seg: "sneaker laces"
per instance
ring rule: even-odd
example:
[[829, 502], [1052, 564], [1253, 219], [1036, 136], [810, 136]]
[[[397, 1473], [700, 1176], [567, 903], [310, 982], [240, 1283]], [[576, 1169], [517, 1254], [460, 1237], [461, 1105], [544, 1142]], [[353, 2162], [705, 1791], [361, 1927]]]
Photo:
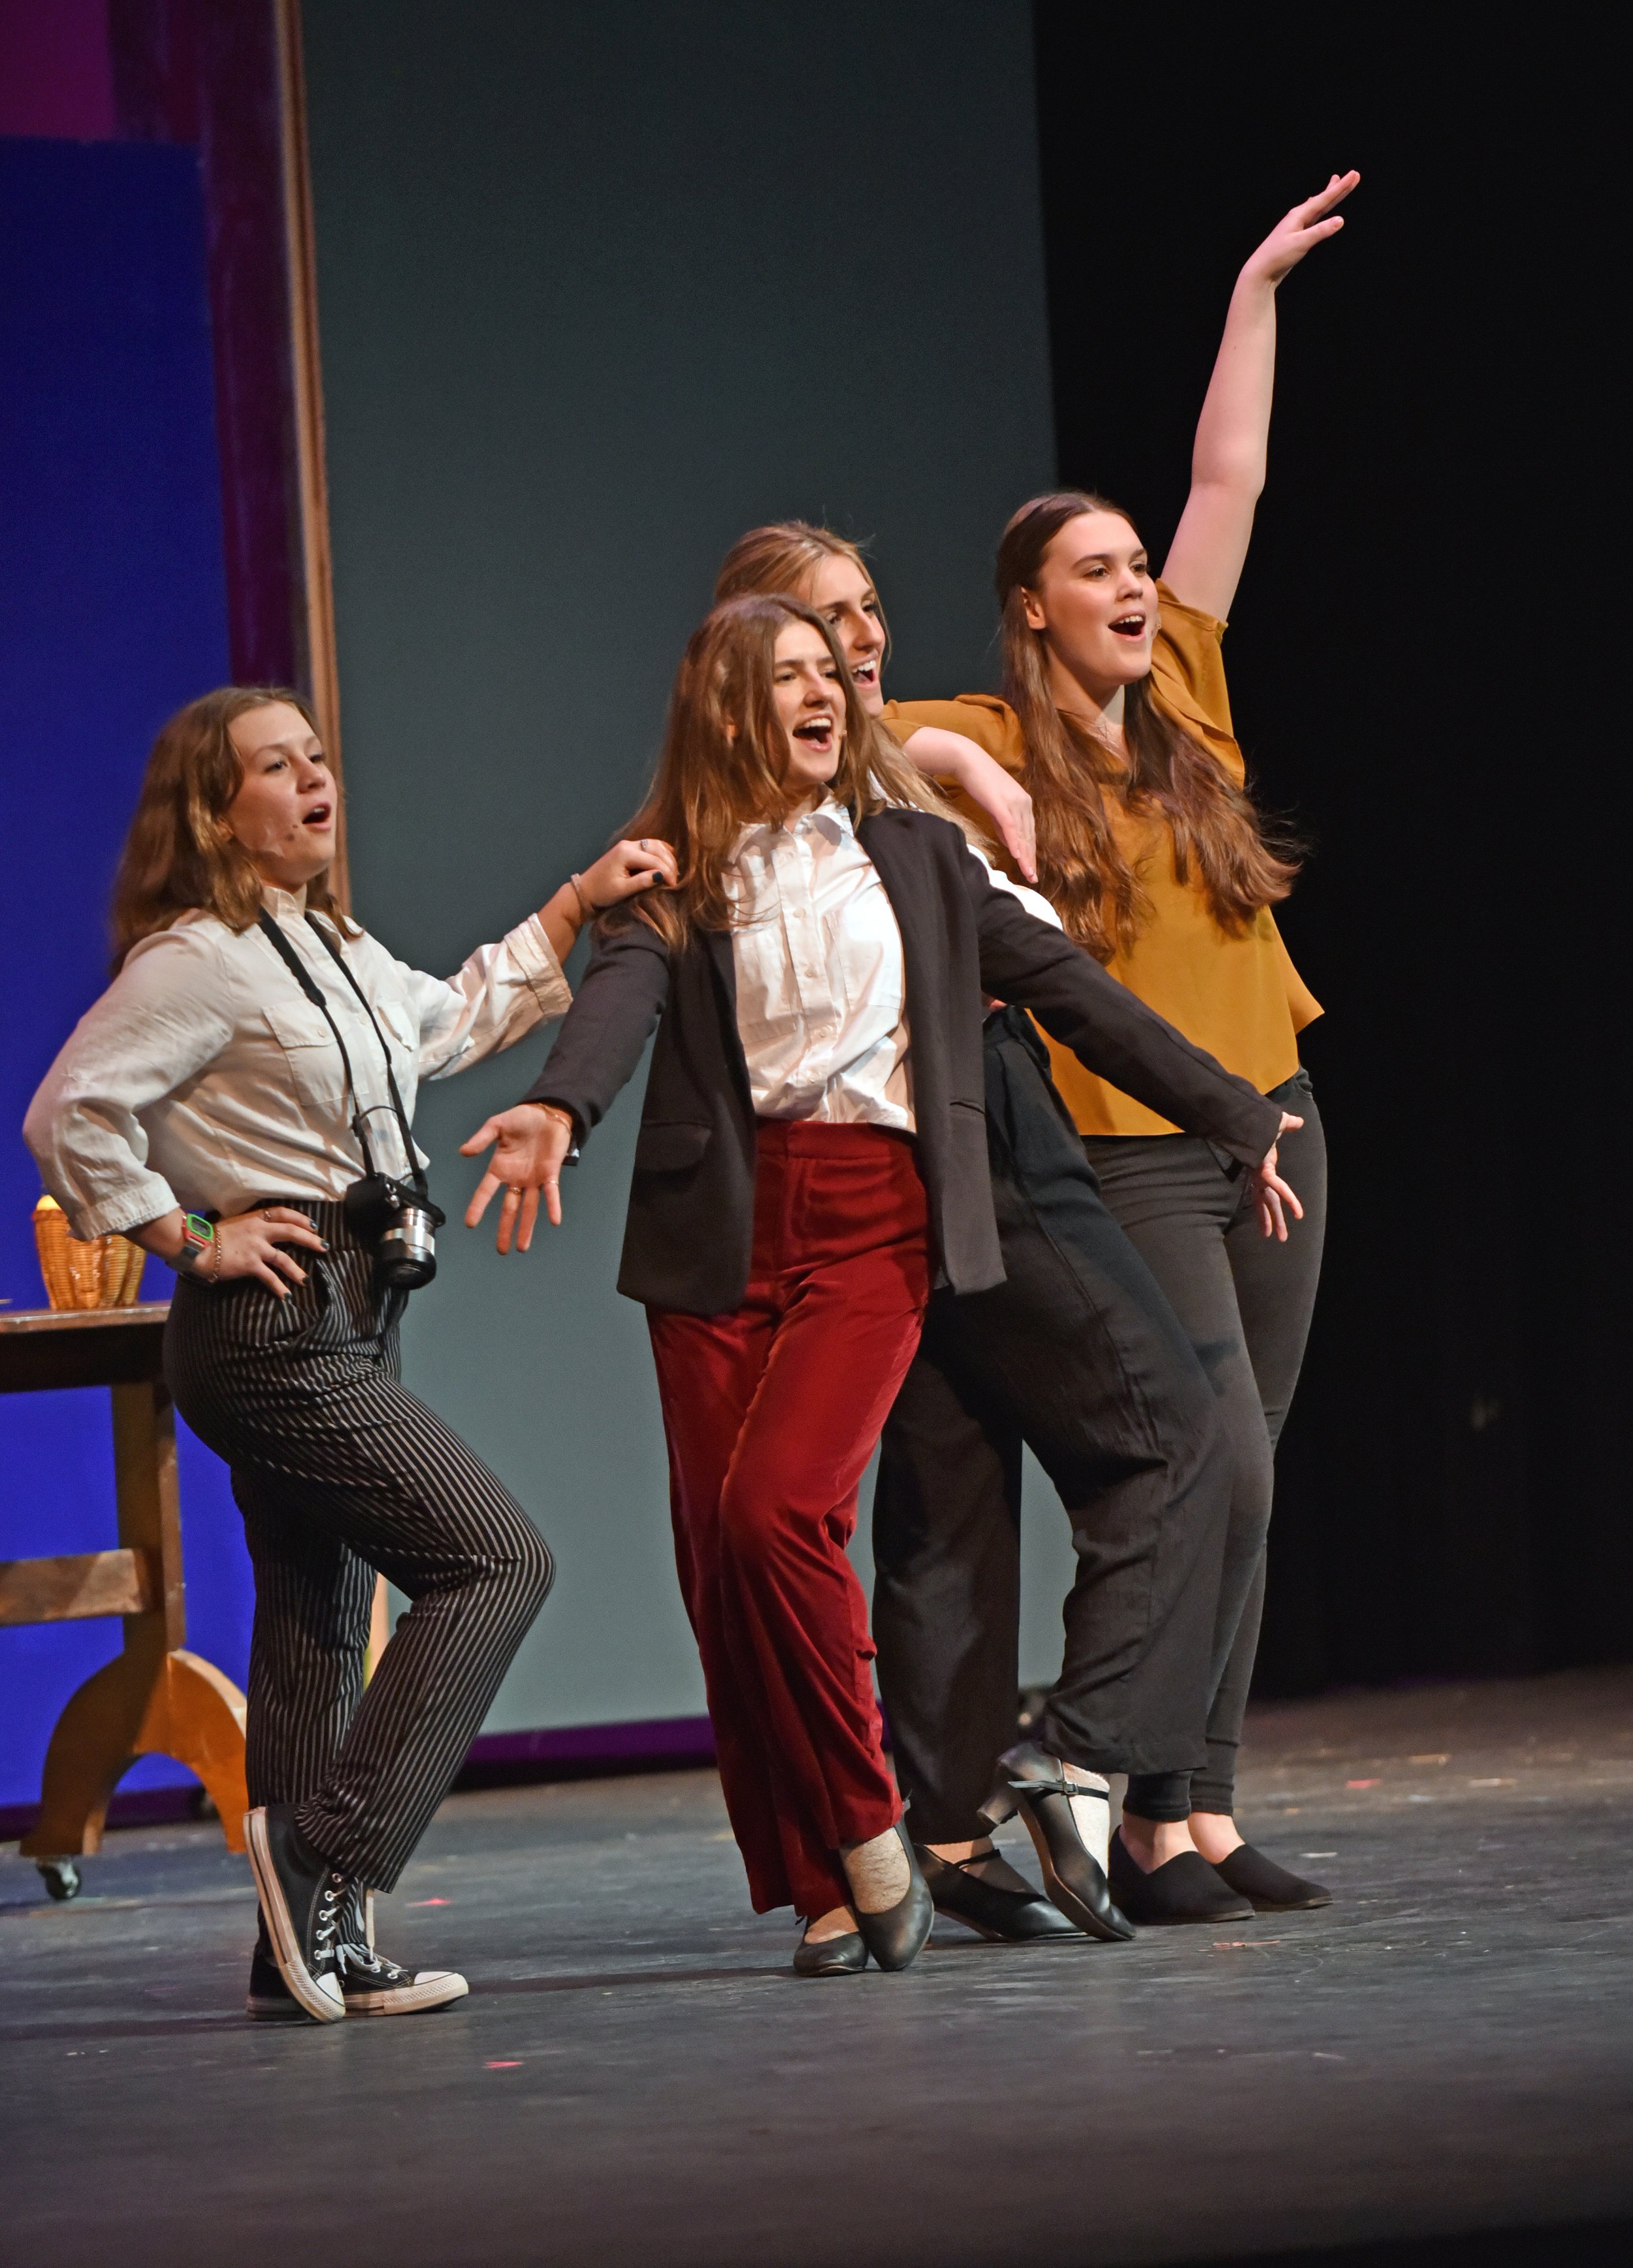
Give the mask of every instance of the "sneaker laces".
[[388, 1984], [408, 1984], [413, 1981], [411, 1974], [362, 1942], [341, 1943], [336, 1949], [336, 1966], [343, 1977], [349, 1974], [381, 1981]]
[[317, 1918], [314, 1930], [314, 1951], [326, 1961], [337, 1959], [338, 1949], [336, 1943], [340, 1906], [350, 1888], [347, 1877], [338, 1873], [330, 1873], [320, 1896]]

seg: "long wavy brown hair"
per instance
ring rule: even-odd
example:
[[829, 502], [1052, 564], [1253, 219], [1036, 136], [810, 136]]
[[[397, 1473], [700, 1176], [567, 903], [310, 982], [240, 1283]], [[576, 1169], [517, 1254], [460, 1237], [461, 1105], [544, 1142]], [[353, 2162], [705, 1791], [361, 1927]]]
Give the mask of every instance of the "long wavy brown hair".
[[1251, 800], [1203, 745], [1156, 705], [1149, 677], [1127, 685], [1125, 696], [1122, 756], [1095, 732], [1059, 709], [1051, 688], [1043, 636], [1026, 622], [1025, 595], [1035, 591], [1047, 545], [1068, 521], [1086, 512], [1108, 512], [1134, 524], [1123, 508], [1094, 493], [1069, 490], [1035, 497], [1016, 512], [1003, 532], [997, 554], [995, 585], [1001, 613], [1004, 696], [1020, 721], [1026, 753], [1025, 784], [1033, 799], [1040, 880], [1068, 932], [1104, 962], [1131, 946], [1150, 909], [1149, 895], [1117, 841], [1107, 799], [1119, 798], [1129, 810], [1162, 815], [1171, 831], [1175, 873], [1182, 884], [1196, 875], [1215, 919], [1229, 933], [1242, 934], [1261, 909], [1287, 897], [1300, 866], [1299, 847], [1288, 835], [1268, 832]]
[[[302, 694], [282, 687], [225, 687], [193, 700], [169, 719], [155, 740], [116, 873], [110, 913], [115, 974], [137, 940], [170, 926], [188, 909], [208, 910], [237, 932], [255, 925], [262, 907], [262, 882], [248, 854], [226, 828], [224, 819], [243, 780], [243, 767], [230, 736], [233, 722], [253, 710], [276, 703], [287, 703], [317, 732], [314, 711]], [[306, 887], [307, 908], [328, 916], [345, 935], [358, 934], [331, 890], [328, 869]]]
[[785, 592], [732, 598], [715, 606], [688, 642], [671, 697], [664, 740], [652, 789], [623, 835], [661, 837], [674, 847], [679, 866], [678, 884], [635, 899], [609, 918], [645, 920], [674, 948], [685, 944], [695, 931], [726, 931], [734, 918], [728, 875], [742, 828], [775, 817], [790, 806], [787, 739], [775, 704], [773, 674], [776, 642], [791, 622], [816, 630], [832, 655], [844, 702], [844, 739], [830, 793], [849, 810], [853, 821], [888, 806], [907, 805], [947, 816], [939, 798], [863, 710], [832, 629], [809, 605]]

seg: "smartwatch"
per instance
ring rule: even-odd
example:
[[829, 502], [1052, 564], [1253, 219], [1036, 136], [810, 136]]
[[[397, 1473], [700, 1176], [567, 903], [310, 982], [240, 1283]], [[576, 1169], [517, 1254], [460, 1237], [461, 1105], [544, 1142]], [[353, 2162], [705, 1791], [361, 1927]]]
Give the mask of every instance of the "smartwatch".
[[192, 1271], [203, 1256], [209, 1252], [216, 1244], [215, 1226], [206, 1217], [188, 1211], [183, 1217], [181, 1248], [175, 1263], [179, 1270]]

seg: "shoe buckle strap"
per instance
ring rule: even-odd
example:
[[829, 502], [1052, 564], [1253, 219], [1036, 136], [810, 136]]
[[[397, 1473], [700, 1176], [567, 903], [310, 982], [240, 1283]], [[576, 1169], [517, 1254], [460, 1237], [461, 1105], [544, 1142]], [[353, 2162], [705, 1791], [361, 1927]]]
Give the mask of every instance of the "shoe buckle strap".
[[1023, 1795], [1050, 1793], [1062, 1794], [1069, 1798], [1088, 1798], [1110, 1804], [1110, 1789], [1097, 1788], [1071, 1781], [1062, 1774], [1058, 1780], [1010, 1779], [1008, 1784], [1010, 1789]]

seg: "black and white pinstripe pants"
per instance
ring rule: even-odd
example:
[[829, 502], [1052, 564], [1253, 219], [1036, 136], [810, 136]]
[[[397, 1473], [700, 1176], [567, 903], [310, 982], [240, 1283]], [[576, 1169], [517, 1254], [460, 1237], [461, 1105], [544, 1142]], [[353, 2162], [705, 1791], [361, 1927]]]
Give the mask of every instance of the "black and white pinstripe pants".
[[[376, 1289], [371, 1255], [349, 1231], [341, 1205], [290, 1197], [330, 1244], [328, 1254], [299, 1253], [308, 1279], [282, 1300], [253, 1278], [217, 1288], [180, 1279], [166, 1329], [164, 1366], [178, 1408], [189, 1425], [228, 1464], [255, 1572], [255, 1607], [249, 1677], [247, 1769], [250, 1804], [294, 1803], [301, 1832], [338, 1869], [380, 1891], [392, 1889], [460, 1765], [518, 1646], [547, 1594], [554, 1573], [550, 1552], [529, 1519], [480, 1460], [400, 1382], [399, 1326], [407, 1295]], [[412, 1602], [366, 1693], [363, 1675], [375, 1571], [384, 1573]]]

